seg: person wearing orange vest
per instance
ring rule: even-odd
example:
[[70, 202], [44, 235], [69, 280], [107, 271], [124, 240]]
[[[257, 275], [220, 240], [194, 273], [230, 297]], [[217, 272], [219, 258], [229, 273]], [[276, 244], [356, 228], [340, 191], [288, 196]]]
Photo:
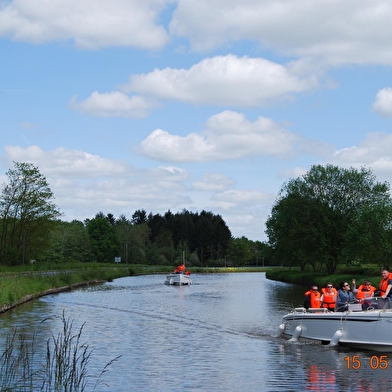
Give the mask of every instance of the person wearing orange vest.
[[361, 284], [357, 289], [355, 285], [355, 280], [353, 280], [353, 288], [352, 290], [356, 296], [358, 300], [369, 298], [374, 296], [374, 292], [377, 290], [376, 287], [372, 286], [370, 281], [369, 280], [365, 280], [363, 284]]
[[379, 284], [380, 296], [383, 298], [391, 298], [392, 296], [392, 273], [391, 273], [386, 269], [385, 268], [382, 272], [382, 278]]
[[320, 308], [321, 306], [321, 295], [318, 289], [317, 285], [311, 285], [311, 288], [305, 293], [305, 297], [304, 306], [306, 309], [313, 308]]
[[337, 291], [333, 286], [332, 282], [328, 282], [326, 288], [322, 289], [321, 301], [323, 305], [324, 308], [326, 308], [331, 311], [334, 311], [337, 298]]

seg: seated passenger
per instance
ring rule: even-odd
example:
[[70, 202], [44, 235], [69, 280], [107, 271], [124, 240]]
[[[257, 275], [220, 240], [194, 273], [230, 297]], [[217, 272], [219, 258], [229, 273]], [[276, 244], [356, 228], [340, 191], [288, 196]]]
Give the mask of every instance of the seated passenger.
[[337, 291], [333, 286], [332, 282], [328, 282], [326, 288], [322, 288], [321, 302], [323, 307], [326, 308], [331, 311], [334, 311], [336, 303], [337, 297]]
[[348, 305], [349, 303], [353, 303], [357, 300], [354, 294], [351, 290], [351, 288], [348, 282], [341, 282], [340, 284], [340, 288], [338, 292], [338, 297], [337, 299], [335, 311], [339, 312], [343, 312], [348, 310]]

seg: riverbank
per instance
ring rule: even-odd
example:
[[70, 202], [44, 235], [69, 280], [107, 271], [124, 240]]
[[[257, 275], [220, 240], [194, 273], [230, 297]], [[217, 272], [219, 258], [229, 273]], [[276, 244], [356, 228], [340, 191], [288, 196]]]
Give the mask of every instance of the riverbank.
[[332, 282], [335, 287], [338, 288], [341, 282], [347, 282], [351, 284], [352, 280], [356, 279], [357, 287], [362, 284], [365, 279], [369, 280], [373, 286], [378, 287], [381, 277], [381, 271], [379, 267], [371, 265], [373, 266], [358, 267], [358, 266], [345, 268], [337, 271], [334, 275], [330, 275], [323, 273], [318, 273], [310, 270], [302, 271], [298, 268], [292, 268], [288, 267], [284, 268], [271, 268], [266, 271], [266, 277], [272, 280], [295, 284], [303, 286], [307, 289], [310, 285], [315, 284], [320, 288], [325, 286], [327, 282]]
[[[56, 268], [40, 265], [12, 268], [1, 267], [0, 272], [0, 314], [31, 300], [47, 295], [66, 291], [85, 286], [99, 284], [116, 279], [127, 276], [154, 274], [165, 274], [173, 271], [173, 266], [154, 266], [127, 264], [120, 264], [114, 265], [90, 263], [77, 264], [62, 264]], [[251, 267], [233, 268], [235, 267], [219, 268], [198, 267], [192, 268], [192, 273], [227, 273], [250, 272], [265, 272], [267, 279], [296, 284], [308, 288], [311, 284], [315, 284], [322, 288], [330, 280], [337, 288], [340, 282], [345, 281], [351, 282], [353, 278], [357, 281], [358, 287], [365, 279], [369, 279], [376, 288], [381, 278], [377, 274], [377, 266], [360, 267], [354, 267], [343, 270], [332, 276], [311, 271], [301, 271], [297, 268]]]
[[[1, 267], [0, 272], [0, 313], [3, 313], [31, 300], [47, 295], [71, 290], [77, 288], [90, 285], [99, 284], [116, 279], [127, 276], [154, 274], [166, 274], [173, 271], [173, 266], [153, 266], [129, 264], [120, 264], [114, 265], [91, 263], [77, 264], [64, 264], [56, 266], [35, 265], [31, 265], [24, 267]], [[199, 267], [191, 269], [193, 273], [223, 273], [246, 272], [261, 272], [266, 270], [258, 267], [252, 268], [204, 268]]]

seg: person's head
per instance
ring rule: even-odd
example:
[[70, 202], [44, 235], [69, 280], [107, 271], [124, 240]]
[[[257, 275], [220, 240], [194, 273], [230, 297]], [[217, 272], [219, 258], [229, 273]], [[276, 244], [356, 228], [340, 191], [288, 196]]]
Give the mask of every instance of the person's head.
[[317, 292], [318, 290], [318, 286], [316, 284], [312, 284], [310, 287], [310, 290], [314, 292]]
[[366, 286], [370, 286], [371, 284], [372, 283], [368, 280], [364, 280], [364, 281], [363, 285]]
[[383, 269], [385, 270], [382, 270], [381, 275], [382, 273], [383, 278], [387, 278], [389, 275], [389, 271], [387, 269]]
[[340, 288], [343, 290], [348, 291], [350, 290], [350, 284], [349, 286], [348, 282], [343, 282], [340, 284]]
[[327, 282], [327, 285], [326, 286], [329, 291], [331, 291], [333, 289], [333, 285], [332, 282]]

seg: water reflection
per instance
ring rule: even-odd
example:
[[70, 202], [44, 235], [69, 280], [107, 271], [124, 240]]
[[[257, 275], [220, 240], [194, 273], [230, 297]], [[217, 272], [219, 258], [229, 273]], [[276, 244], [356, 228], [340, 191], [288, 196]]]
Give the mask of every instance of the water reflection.
[[[109, 360], [121, 355], [121, 359], [113, 365], [105, 376], [105, 381], [110, 387], [100, 386], [102, 391], [177, 391], [184, 390], [207, 391], [240, 391], [251, 390], [274, 391], [342, 391], [384, 391], [391, 390], [391, 369], [383, 370], [365, 367], [373, 354], [306, 344], [291, 344], [274, 336], [284, 313], [302, 302], [305, 288], [267, 280], [264, 274], [251, 273], [247, 274], [231, 274], [193, 275], [194, 284], [188, 287], [176, 287], [163, 285], [164, 277], [159, 275], [124, 278], [102, 285], [46, 297], [32, 302], [0, 317], [0, 327], [3, 332], [17, 326], [27, 332], [39, 327], [40, 344], [44, 344], [51, 331], [55, 333], [62, 327], [58, 322], [42, 323], [43, 319], [53, 316], [60, 316], [63, 312], [73, 320], [76, 327], [85, 322], [83, 337], [93, 350], [89, 369], [93, 374], [100, 371]], [[359, 355], [364, 366], [360, 370], [347, 369], [347, 355]]]

